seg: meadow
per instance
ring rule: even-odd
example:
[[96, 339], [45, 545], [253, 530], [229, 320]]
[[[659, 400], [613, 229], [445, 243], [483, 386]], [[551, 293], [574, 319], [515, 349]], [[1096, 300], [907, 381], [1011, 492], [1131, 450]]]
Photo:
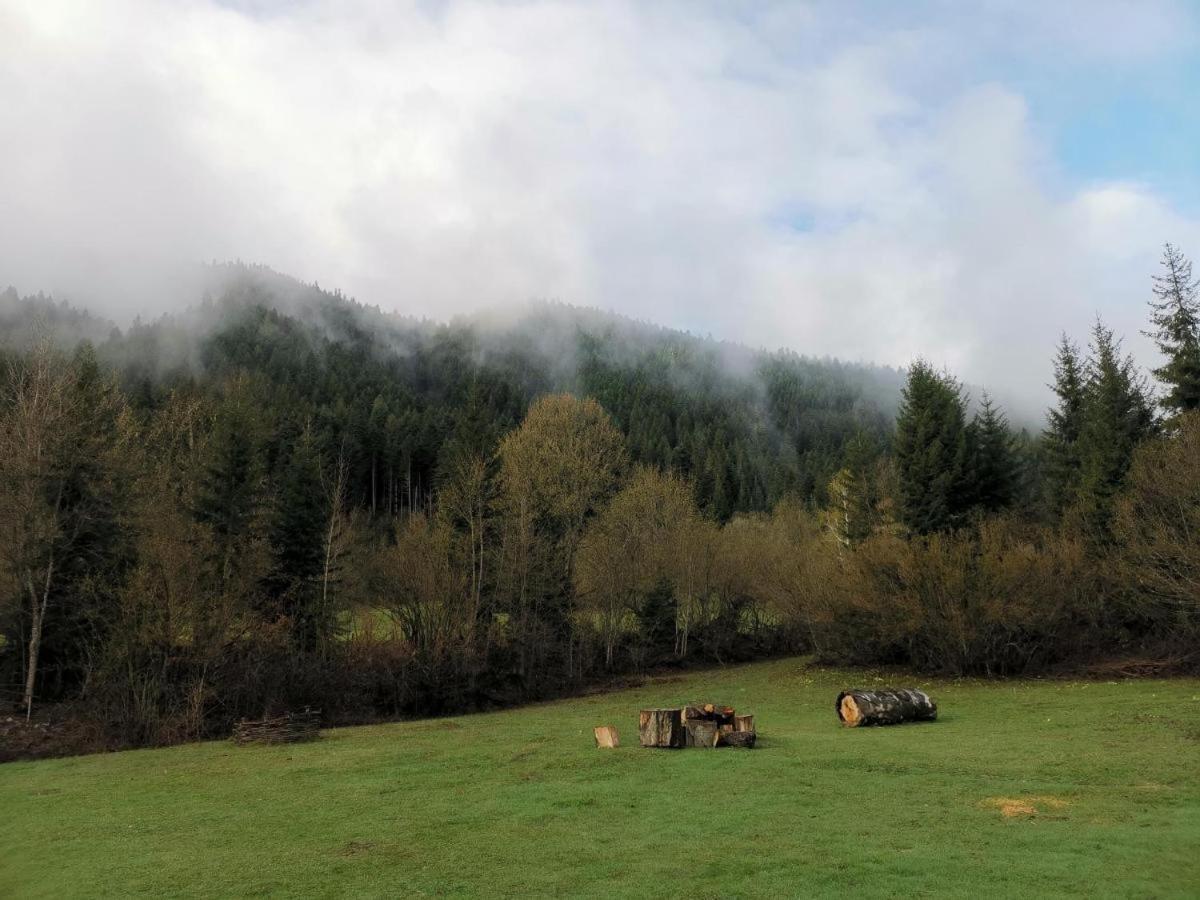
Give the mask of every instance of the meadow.
[[[311, 744], [242, 748], [219, 742], [0, 766], [0, 894], [13, 897], [184, 896], [470, 896], [813, 897], [1003, 896], [1184, 897], [1200, 891], [1200, 680], [940, 680], [825, 669], [790, 659], [654, 679], [637, 688], [486, 714], [333, 730]], [[691, 700], [721, 701], [755, 714], [760, 740], [755, 750], [651, 750], [637, 747], [637, 710]], [[936, 723], [853, 729], [840, 727], [833, 706], [839, 688], [888, 684], [920, 687], [935, 696], [942, 714]], [[615, 751], [594, 748], [591, 728], [615, 723], [624, 745]]]

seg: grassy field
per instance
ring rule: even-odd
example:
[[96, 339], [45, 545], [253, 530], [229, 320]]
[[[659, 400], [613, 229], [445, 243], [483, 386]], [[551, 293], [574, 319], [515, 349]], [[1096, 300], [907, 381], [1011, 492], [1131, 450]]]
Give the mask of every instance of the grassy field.
[[[908, 681], [932, 692], [943, 711], [938, 723], [869, 729], [842, 729], [832, 707], [841, 686], [879, 686], [876, 677], [808, 667], [797, 659], [658, 680], [634, 690], [484, 715], [332, 731], [316, 744], [242, 749], [221, 743], [0, 766], [0, 894], [7, 897], [190, 896], [648, 896], [652, 897], [973, 896], [1195, 897], [1200, 893], [1200, 684], [1197, 680], [1097, 682]], [[636, 747], [636, 712], [641, 706], [678, 704], [690, 699], [713, 699], [756, 714], [761, 746], [753, 751], [653, 751]], [[593, 749], [591, 726], [616, 723], [627, 745], [613, 752]]]

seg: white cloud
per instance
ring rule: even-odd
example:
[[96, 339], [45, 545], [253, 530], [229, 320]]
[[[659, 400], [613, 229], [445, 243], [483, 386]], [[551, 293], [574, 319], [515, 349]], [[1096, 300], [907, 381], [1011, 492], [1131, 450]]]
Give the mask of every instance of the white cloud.
[[1146, 287], [1163, 239], [1200, 247], [1200, 230], [1162, 198], [1136, 184], [1097, 184], [1074, 190], [1038, 141], [1020, 92], [973, 67], [972, 57], [1005, 52], [1128, 63], [1170, 43], [1192, 41], [1193, 23], [1178, 4], [1099, 3], [1083, 24], [1053, 9], [996, 0], [976, 15], [938, 1], [903, 22], [888, 4], [788, 3], [740, 8], [694, 3], [348, 3], [252, 4], [0, 0], [0, 103], [8, 125], [0, 170], [0, 281], [103, 301], [120, 313], [166, 301], [152, 279], [199, 259], [247, 258], [403, 311], [439, 316], [532, 297], [555, 297], [753, 343], [900, 364], [921, 353], [1002, 394], [1041, 402], [1054, 338], [1064, 328], [1081, 333], [1097, 310], [1132, 337], [1143, 320]]

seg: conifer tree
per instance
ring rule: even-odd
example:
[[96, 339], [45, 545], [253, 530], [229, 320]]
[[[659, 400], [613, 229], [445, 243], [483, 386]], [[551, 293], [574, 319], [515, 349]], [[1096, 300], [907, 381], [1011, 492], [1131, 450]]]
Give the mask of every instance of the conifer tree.
[[1052, 388], [1058, 399], [1058, 406], [1048, 411], [1048, 426], [1044, 434], [1045, 459], [1044, 468], [1049, 505], [1054, 514], [1060, 514], [1074, 499], [1078, 493], [1081, 465], [1079, 441], [1083, 426], [1085, 399], [1085, 372], [1078, 348], [1065, 334], [1061, 337], [1054, 365], [1055, 379]]
[[1013, 440], [1005, 415], [995, 407], [986, 392], [972, 423], [974, 441], [972, 460], [973, 502], [987, 512], [996, 512], [1010, 505], [1017, 494], [1020, 472]]
[[896, 423], [895, 453], [899, 477], [899, 510], [901, 522], [913, 533], [926, 534], [949, 529], [960, 523], [967, 506], [963, 493], [968, 448], [962, 388], [952, 376], [936, 372], [927, 361], [918, 360], [910, 369]]
[[1079, 493], [1080, 509], [1094, 536], [1102, 538], [1106, 530], [1113, 499], [1123, 483], [1138, 443], [1153, 432], [1155, 423], [1148, 389], [1132, 358], [1121, 354], [1120, 343], [1109, 329], [1097, 320], [1087, 363], [1083, 417], [1079, 441], [1080, 474]]
[[1157, 299], [1151, 302], [1151, 318], [1154, 328], [1145, 333], [1153, 339], [1166, 358], [1165, 364], [1154, 370], [1154, 375], [1167, 389], [1159, 402], [1171, 417], [1187, 411], [1200, 409], [1200, 299], [1197, 281], [1193, 279], [1191, 262], [1174, 246], [1167, 242], [1161, 263], [1164, 272], [1153, 277], [1153, 293]]
[[828, 487], [832, 528], [839, 541], [846, 546], [854, 546], [869, 537], [879, 522], [878, 504], [881, 498], [875, 470], [878, 450], [870, 436], [861, 430], [846, 445], [843, 467], [835, 474]]
[[306, 429], [297, 442], [281, 474], [276, 491], [269, 530], [271, 570], [267, 580], [268, 589], [280, 611], [292, 617], [293, 635], [304, 649], [315, 649], [327, 627], [318, 613], [318, 582], [323, 569], [325, 532], [328, 522], [328, 512], [319, 456], [311, 431]]
[[255, 421], [240, 387], [236, 385], [233, 394], [225, 399], [217, 415], [206, 462], [200, 478], [194, 508], [195, 519], [211, 528], [215, 547], [217, 574], [222, 586], [228, 583], [236, 567], [239, 554], [250, 537], [259, 507], [262, 471]]

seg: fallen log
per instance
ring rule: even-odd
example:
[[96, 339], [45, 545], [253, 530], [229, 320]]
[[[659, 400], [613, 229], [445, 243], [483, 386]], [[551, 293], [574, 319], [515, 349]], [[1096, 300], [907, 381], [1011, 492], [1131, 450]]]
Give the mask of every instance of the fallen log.
[[691, 747], [708, 749], [715, 748], [721, 735], [718, 724], [714, 721], [704, 720], [691, 720], [685, 725], [686, 735], [686, 746]]
[[597, 748], [617, 748], [620, 746], [619, 735], [615, 726], [597, 726], [593, 729]]
[[756, 732], [752, 730], [736, 730], [720, 733], [719, 738], [718, 746], [725, 747], [739, 747], [749, 749], [754, 747], [756, 740]]
[[840, 720], [849, 727], [876, 725], [890, 725], [910, 721], [933, 720], [937, 717], [937, 704], [923, 691], [912, 689], [887, 689], [883, 690], [849, 690], [840, 692], [834, 705]]
[[641, 710], [639, 716], [639, 738], [641, 746], [648, 747], [679, 748], [685, 746], [686, 734], [683, 724], [681, 710], [677, 708], [657, 708]]

